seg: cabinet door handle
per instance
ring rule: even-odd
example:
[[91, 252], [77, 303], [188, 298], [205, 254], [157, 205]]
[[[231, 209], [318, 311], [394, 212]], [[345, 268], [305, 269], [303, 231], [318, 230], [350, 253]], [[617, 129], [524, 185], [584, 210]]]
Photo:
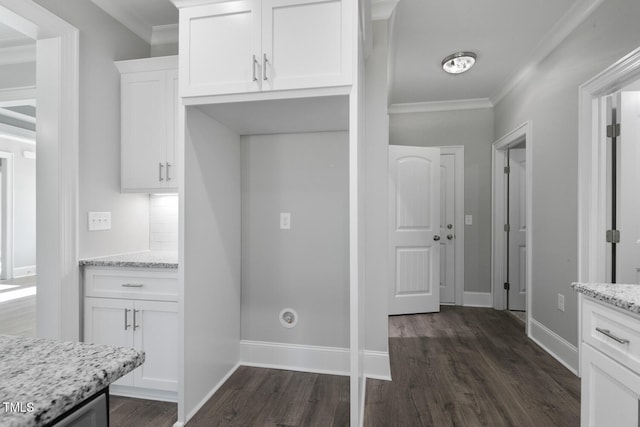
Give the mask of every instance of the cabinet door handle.
[[128, 312], [131, 310], [129, 309], [124, 309], [124, 330], [126, 330], [132, 325], [128, 324]]
[[129, 283], [125, 283], [120, 285], [123, 287], [132, 288], [140, 288], [144, 286], [144, 284]]
[[134, 309], [133, 312], [133, 327], [134, 331], [139, 328], [139, 324], [137, 324], [136, 317], [137, 317], [136, 314], [140, 311]]
[[253, 81], [255, 82], [259, 81], [258, 80], [256, 72], [256, 67], [258, 63], [255, 53], [253, 56], [252, 63]]
[[164, 165], [163, 163], [159, 163], [159, 181], [163, 181], [164, 180], [163, 175], [163, 169]]
[[596, 326], [595, 330], [621, 344], [626, 344], [630, 342], [628, 339], [620, 338], [614, 335], [607, 329], [602, 329]]
[[268, 80], [267, 73], [267, 65], [269, 62], [266, 54], [267, 53], [263, 54], [263, 80], [267, 81]]
[[167, 162], [166, 165], [166, 180], [169, 181], [171, 180], [170, 174], [170, 170], [171, 164]]

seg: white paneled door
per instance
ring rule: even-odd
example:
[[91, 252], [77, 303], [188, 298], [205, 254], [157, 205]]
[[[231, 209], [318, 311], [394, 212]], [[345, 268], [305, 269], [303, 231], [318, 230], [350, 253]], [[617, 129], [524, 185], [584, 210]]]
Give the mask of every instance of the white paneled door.
[[620, 127], [620, 133], [616, 140], [618, 164], [617, 203], [617, 215], [618, 223], [615, 228], [620, 231], [620, 239], [616, 249], [616, 283], [640, 284], [640, 159], [640, 92], [621, 92], [618, 97], [617, 114]]
[[438, 312], [440, 307], [440, 282], [439, 278], [440, 266], [440, 149], [435, 148], [400, 146], [389, 146], [389, 260], [392, 272], [389, 299], [389, 314], [400, 314]]
[[527, 269], [526, 258], [527, 251], [526, 232], [526, 165], [525, 148], [508, 149], [509, 157], [509, 212], [508, 216], [509, 232], [509, 305], [510, 310], [524, 311], [526, 307], [526, 273]]

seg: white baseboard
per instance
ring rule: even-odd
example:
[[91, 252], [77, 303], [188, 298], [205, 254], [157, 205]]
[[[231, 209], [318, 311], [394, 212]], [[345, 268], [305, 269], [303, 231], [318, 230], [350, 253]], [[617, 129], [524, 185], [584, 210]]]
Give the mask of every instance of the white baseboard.
[[[207, 394], [187, 415], [185, 422], [186, 423], [202, 408], [215, 393], [229, 378], [238, 368], [241, 364], [236, 364]], [[174, 427], [181, 427], [185, 423], [179, 422], [174, 423]]]
[[573, 373], [578, 376], [578, 360], [579, 360], [577, 347], [570, 343], [560, 336], [536, 320], [531, 317], [528, 337], [541, 347]]
[[350, 358], [349, 349], [343, 348], [303, 345], [245, 340], [240, 341], [240, 365], [268, 368], [327, 374], [338, 375], [349, 375]]
[[[326, 374], [348, 376], [350, 372], [350, 354], [349, 349], [345, 348], [330, 347], [244, 340], [240, 341], [240, 365], [249, 366]], [[372, 351], [364, 350], [364, 367], [365, 377], [386, 380], [391, 380], [388, 352]]]
[[388, 352], [365, 350], [364, 353], [364, 369], [365, 377], [373, 379], [391, 381], [390, 363], [389, 354]]
[[13, 270], [13, 276], [14, 278], [37, 275], [36, 274], [36, 268], [35, 264], [30, 266], [16, 267]]
[[493, 307], [493, 298], [491, 292], [475, 292], [465, 291], [463, 295], [463, 306], [474, 307]]
[[131, 386], [112, 385], [108, 388], [111, 395], [143, 399], [171, 402], [177, 402], [178, 400], [177, 392], [149, 389]]

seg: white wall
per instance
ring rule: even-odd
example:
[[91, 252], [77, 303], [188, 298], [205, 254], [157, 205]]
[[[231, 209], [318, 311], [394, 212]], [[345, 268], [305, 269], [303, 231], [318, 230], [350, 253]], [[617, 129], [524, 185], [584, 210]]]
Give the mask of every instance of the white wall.
[[14, 64], [5, 64], [0, 66], [0, 89], [28, 87], [35, 86], [36, 66], [35, 62], [31, 62]]
[[388, 290], [390, 281], [388, 263], [388, 171], [389, 117], [387, 113], [388, 99], [388, 84], [389, 24], [386, 20], [373, 22], [373, 48], [365, 64], [365, 94], [365, 195], [365, 281], [366, 285], [365, 300], [365, 349], [386, 352], [388, 348]]
[[[578, 93], [579, 86], [640, 45], [640, 3], [636, 0], [607, 0], [557, 48], [531, 72], [529, 76], [495, 106], [495, 136], [500, 137], [529, 119], [533, 125], [533, 208], [532, 315], [534, 319], [574, 346], [578, 344], [578, 327], [577, 296], [568, 285], [577, 279], [577, 261]], [[556, 309], [558, 292], [565, 295], [565, 312]]]
[[[313, 133], [249, 136], [242, 138], [243, 214], [242, 233], [242, 339], [246, 340], [348, 348], [349, 344], [348, 165], [348, 132], [321, 132]], [[292, 308], [298, 312], [299, 320], [295, 328], [284, 328], [279, 322], [279, 312], [285, 308]], [[282, 231], [278, 225], [281, 211], [291, 213], [291, 229]]]
[[241, 181], [240, 137], [204, 114], [195, 107], [188, 107], [186, 115], [186, 135], [184, 155], [184, 188], [181, 196], [183, 225], [180, 230], [181, 248], [180, 260], [183, 265], [182, 307], [183, 353], [182, 397], [185, 404], [179, 406], [178, 420], [183, 422], [198, 405], [239, 361], [241, 270]]
[[465, 291], [478, 292], [491, 292], [491, 146], [495, 139], [493, 130], [494, 113], [492, 108], [482, 109], [420, 113], [394, 114], [390, 115], [390, 141], [391, 145], [440, 146], [463, 145], [465, 150], [464, 181], [464, 213], [473, 215], [473, 225], [465, 227]]
[[149, 249], [159, 251], [178, 251], [178, 231], [179, 227], [178, 202], [178, 198], [177, 194], [151, 194], [149, 206], [150, 238]]
[[[120, 194], [120, 77], [113, 61], [149, 57], [150, 46], [89, 1], [85, 0], [35, 0], [40, 4], [80, 30], [80, 130], [79, 223], [79, 258], [90, 257], [149, 249], [149, 199], [147, 194]], [[112, 211], [112, 231], [87, 232], [87, 211]]]

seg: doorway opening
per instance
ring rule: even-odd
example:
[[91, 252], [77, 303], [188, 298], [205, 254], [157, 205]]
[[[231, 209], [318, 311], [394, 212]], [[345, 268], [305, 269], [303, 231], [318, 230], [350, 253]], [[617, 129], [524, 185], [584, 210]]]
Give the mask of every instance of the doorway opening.
[[532, 225], [532, 191], [531, 187], [532, 153], [532, 122], [526, 122], [495, 142], [492, 147], [492, 286], [495, 309], [508, 310], [525, 323], [525, 329], [528, 333], [531, 316], [531, 291]]
[[[617, 240], [614, 233], [606, 233], [612, 226], [611, 197], [613, 193], [611, 154], [612, 137], [607, 137], [607, 97], [622, 90], [639, 91], [638, 82], [640, 78], [640, 47], [624, 57], [584, 84], [580, 88], [579, 121], [579, 165], [578, 254], [578, 281], [583, 282], [606, 283], [612, 280], [611, 242], [607, 242], [607, 234]], [[635, 169], [627, 167], [622, 163], [616, 174], [620, 187], [619, 198], [633, 203], [638, 197], [625, 198], [624, 182], [632, 182], [620, 174], [622, 170], [631, 171]], [[625, 235], [621, 227], [625, 226], [624, 219], [620, 225], [615, 224], [621, 233], [620, 242], [633, 236], [633, 232]], [[632, 161], [635, 154], [629, 152], [629, 158], [625, 159], [626, 154], [615, 156], [622, 162]], [[616, 281], [621, 283], [621, 277], [615, 277]], [[619, 213], [615, 213], [618, 219], [622, 219]], [[632, 247], [638, 243], [631, 240]], [[634, 149], [635, 143], [628, 148]], [[633, 212], [632, 206], [628, 211]], [[620, 136], [625, 138], [621, 131]], [[618, 247], [617, 252], [622, 248]]]

